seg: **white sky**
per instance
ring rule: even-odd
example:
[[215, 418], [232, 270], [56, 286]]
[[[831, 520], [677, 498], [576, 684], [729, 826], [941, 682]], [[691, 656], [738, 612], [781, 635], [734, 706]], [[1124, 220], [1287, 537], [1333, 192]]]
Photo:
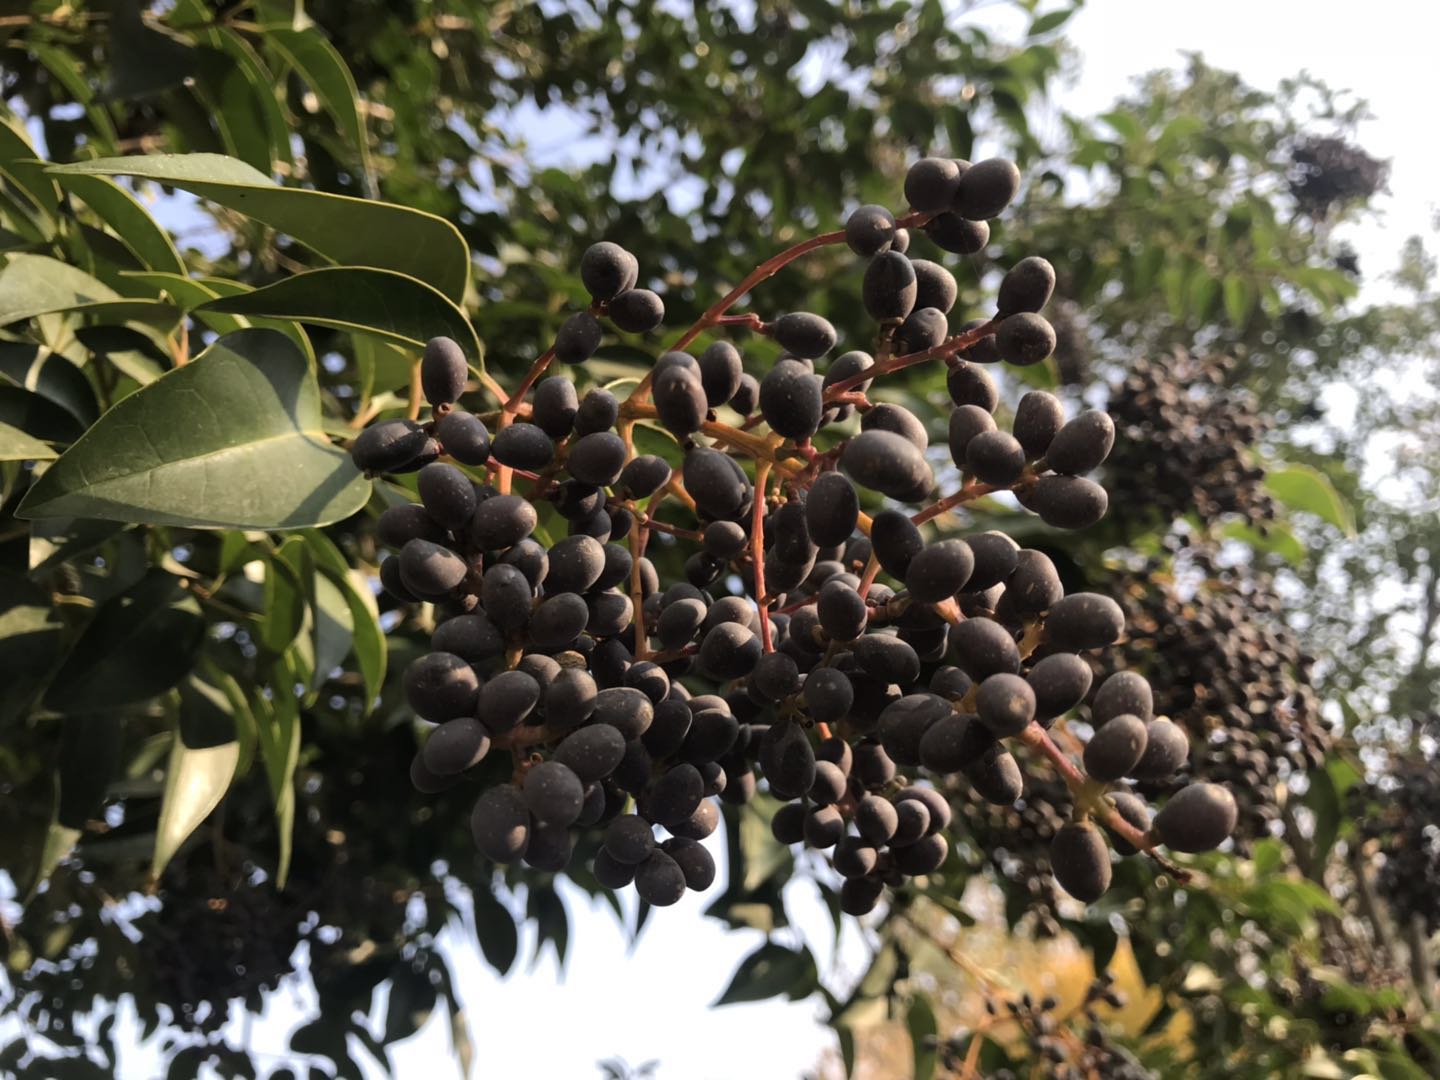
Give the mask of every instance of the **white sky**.
[[[609, 910], [589, 907], [573, 891], [567, 898], [572, 916], [570, 962], [563, 978], [548, 951], [537, 968], [501, 981], [480, 961], [474, 946], [462, 942], [451, 953], [459, 990], [468, 1011], [477, 1048], [476, 1077], [553, 1079], [598, 1076], [597, 1060], [619, 1054], [633, 1064], [657, 1057], [661, 1080], [757, 1080], [796, 1077], [810, 1069], [831, 1038], [816, 1021], [822, 1008], [813, 1002], [760, 1004], [709, 1010], [739, 960], [760, 942], [759, 934], [732, 934], [700, 915], [709, 898], [690, 895], [677, 908], [655, 912], [633, 955]], [[1428, 77], [1440, 28], [1440, 4], [1430, 0], [1372, 0], [1361, 7], [1339, 0], [1096, 0], [1070, 24], [1069, 35], [1084, 57], [1083, 74], [1061, 104], [1080, 115], [1102, 112], [1138, 73], [1182, 63], [1181, 51], [1200, 51], [1213, 65], [1232, 68], [1262, 90], [1303, 69], [1367, 99], [1378, 119], [1362, 128], [1359, 141], [1370, 153], [1394, 161], [1382, 221], [1349, 233], [1367, 277], [1389, 270], [1405, 237], [1427, 233], [1439, 200], [1440, 142], [1436, 138]], [[397, 1074], [438, 1080], [457, 1074], [445, 1023], [438, 1016], [415, 1037], [392, 1049]], [[271, 1068], [280, 1063], [289, 1031], [314, 1005], [282, 992], [270, 1018], [253, 1024], [251, 1046]], [[824, 972], [832, 963], [828, 917], [820, 912], [810, 887], [800, 884], [790, 890]], [[145, 1076], [155, 1072], [156, 1055], [142, 1051], [123, 1060], [122, 1076]], [[840, 956], [851, 975], [865, 954], [854, 932]]]

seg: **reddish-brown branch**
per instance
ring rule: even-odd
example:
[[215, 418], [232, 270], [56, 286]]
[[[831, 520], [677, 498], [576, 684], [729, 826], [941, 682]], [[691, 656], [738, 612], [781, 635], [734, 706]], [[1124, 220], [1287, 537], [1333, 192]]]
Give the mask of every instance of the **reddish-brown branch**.
[[873, 379], [934, 359], [951, 356], [994, 334], [998, 328], [999, 319], [992, 320], [968, 332], [952, 336], [933, 348], [915, 353], [901, 355], [884, 359], [856, 374], [833, 384], [826, 389], [824, 399], [828, 405], [837, 402], [840, 396]]
[[768, 653], [774, 651], [768, 610], [769, 605], [765, 601], [763, 524], [767, 488], [771, 466], [769, 461], [759, 460], [757, 464], [753, 497], [751, 540], [751, 549], [753, 577], [753, 590], [757, 600], [763, 652]]
[[956, 506], [972, 501], [999, 490], [1009, 490], [993, 485], [972, 482], [951, 495], [919, 511], [911, 517], [912, 522], [918, 526], [937, 517]]
[[1017, 737], [1025, 744], [1037, 750], [1050, 760], [1078, 801], [1082, 799], [1088, 804], [1090, 813], [1101, 820], [1111, 831], [1134, 847], [1144, 852], [1181, 883], [1190, 881], [1190, 873], [1176, 865], [1156, 851], [1157, 844], [1144, 832], [1125, 820], [1103, 795], [1092, 790], [1094, 782], [1090, 781], [1055, 743], [1040, 723], [1033, 722]]
[[764, 333], [766, 324], [758, 314], [751, 312], [742, 314], [730, 315], [722, 315], [715, 320], [715, 325], [737, 326], [747, 328], [759, 333]]
[[862, 599], [866, 598], [870, 589], [879, 573], [880, 565], [876, 557], [872, 552], [859, 585], [856, 590]]
[[516, 411], [530, 389], [554, 359], [555, 351], [553, 346], [538, 357], [532, 364], [516, 390], [504, 404], [503, 410], [513, 415]]

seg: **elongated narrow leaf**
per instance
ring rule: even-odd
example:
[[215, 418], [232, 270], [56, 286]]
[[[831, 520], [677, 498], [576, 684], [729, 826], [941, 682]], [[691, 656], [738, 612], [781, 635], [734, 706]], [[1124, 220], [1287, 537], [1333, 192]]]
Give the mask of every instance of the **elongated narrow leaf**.
[[257, 744], [270, 786], [276, 816], [279, 847], [276, 879], [279, 887], [284, 888], [292, 853], [295, 806], [294, 776], [299, 757], [301, 730], [296, 687], [305, 682], [295, 666], [293, 649], [282, 656], [272, 671], [271, 698], [256, 700]]
[[119, 239], [144, 265], [154, 270], [185, 274], [185, 265], [172, 240], [134, 196], [108, 177], [82, 174], [65, 174], [58, 177], [62, 187], [84, 201], [96, 215], [112, 228]]
[[239, 743], [231, 742], [201, 749], [187, 748], [177, 733], [170, 755], [150, 875], [153, 886], [184, 841], [208, 816], [225, 794], [234, 776], [239, 756]]
[[13, 426], [0, 422], [0, 461], [49, 460], [58, 457], [58, 452], [46, 443]]
[[312, 556], [317, 573], [326, 576], [340, 591], [348, 606], [352, 640], [351, 649], [365, 689], [364, 713], [368, 714], [379, 696], [384, 680], [387, 664], [387, 640], [380, 625], [378, 607], [366, 576], [349, 566], [344, 556], [331, 540], [318, 530], [308, 529], [301, 532]]
[[164, 329], [171, 327], [178, 321], [179, 313], [172, 305], [155, 299], [123, 297], [107, 285], [76, 267], [44, 255], [20, 254], [11, 257], [0, 274], [0, 326], [52, 313], [72, 312], [113, 322], [138, 321]]
[[59, 194], [53, 181], [44, 175], [44, 165], [38, 160], [40, 156], [23, 133], [9, 119], [0, 119], [0, 172], [9, 176], [24, 193], [32, 205], [51, 218], [59, 215]]
[[248, 329], [221, 338], [188, 365], [173, 370], [118, 403], [34, 484], [18, 509], [19, 517], [79, 517], [208, 528], [285, 529], [334, 522], [360, 509], [369, 497], [370, 485], [353, 466], [345, 452], [331, 445], [322, 433], [318, 389], [304, 357], [286, 337], [269, 329]]
[[39, 861], [27, 895], [27, 901], [33, 897], [36, 891], [50, 876], [58, 865], [74, 848], [81, 836], [81, 830], [63, 825], [53, 820], [48, 826]]
[[307, 272], [247, 293], [221, 298], [200, 307], [198, 312], [219, 311], [233, 314], [289, 319], [371, 334], [417, 348], [437, 334], [449, 335], [463, 346], [471, 363], [478, 367], [482, 346], [463, 312], [436, 290], [418, 280], [393, 271], [355, 267], [335, 267]]
[[[226, 279], [208, 277], [199, 279], [167, 272], [151, 271], [124, 273], [122, 277], [162, 290], [181, 311], [187, 314], [217, 298], [251, 291], [249, 286]], [[201, 323], [220, 334], [225, 334], [254, 326], [277, 330], [291, 339], [304, 354], [312, 369], [315, 362], [313, 347], [302, 327], [293, 321], [277, 319], [253, 319], [206, 310], [196, 315]]]
[[1355, 530], [1354, 520], [1350, 507], [1325, 475], [1312, 467], [1301, 465], [1294, 465], [1266, 471], [1265, 484], [1270, 493], [1292, 510], [1314, 514], [1340, 529], [1347, 535], [1353, 535]]
[[195, 664], [206, 625], [195, 603], [178, 586], [177, 578], [154, 568], [134, 586], [102, 605], [76, 642], [48, 689], [43, 703], [51, 710], [76, 713], [103, 710], [149, 699], [175, 685]]
[[310, 88], [356, 151], [367, 183], [371, 183], [372, 170], [368, 141], [363, 120], [357, 107], [359, 95], [352, 73], [337, 49], [314, 29], [304, 31], [296, 30], [271, 29], [266, 38], [267, 44], [281, 54]]
[[32, 701], [60, 656], [63, 629], [52, 607], [50, 593], [19, 573], [0, 572], [0, 657], [4, 657], [5, 677], [0, 679], [0, 725], [28, 712]]
[[387, 268], [425, 280], [454, 302], [462, 301], [469, 278], [469, 250], [458, 230], [443, 218], [392, 204], [281, 186], [243, 162], [222, 155], [201, 153], [110, 158], [51, 167], [52, 174], [129, 175], [178, 187], [272, 226], [340, 264]]

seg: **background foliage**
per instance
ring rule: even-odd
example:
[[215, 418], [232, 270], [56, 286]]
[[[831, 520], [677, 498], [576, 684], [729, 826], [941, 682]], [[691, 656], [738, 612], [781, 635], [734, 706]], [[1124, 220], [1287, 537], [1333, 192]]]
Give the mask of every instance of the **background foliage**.
[[[404, 406], [416, 346], [442, 330], [471, 346], [487, 373], [510, 387], [579, 298], [578, 253], [602, 236], [636, 248], [679, 327], [772, 250], [838, 224], [857, 202], [895, 203], [906, 163], [918, 153], [1009, 152], [1023, 164], [1029, 193], [983, 254], [958, 268], [964, 306], [1020, 254], [1042, 253], [1060, 269], [1057, 358], [1021, 375], [1111, 409], [1122, 420], [1107, 525], [1077, 536], [1029, 529], [1071, 580], [1131, 602], [1132, 650], [1197, 739], [1197, 767], [1250, 790], [1246, 831], [1232, 852], [1195, 860], [1204, 884], [1183, 891], [1144, 868], [1086, 913], [1053, 898], [1042, 861], [1050, 804], [1034, 782], [1013, 821], [977, 814], [959, 866], [867, 928], [874, 963], [856, 984], [840, 984], [783, 934], [740, 962], [722, 1001], [815, 996], [827, 1005], [845, 1067], [888, 1076], [887, 1031], [909, 1033], [917, 1077], [973, 1062], [987, 1075], [1034, 1052], [1015, 1024], [975, 1010], [977, 986], [1000, 999], [1024, 989], [957, 961], [953, 935], [985, 917], [1011, 928], [1003, 949], [1070, 948], [1085, 972], [1123, 968], [1141, 1008], [1099, 1008], [1116, 1050], [1148, 1068], [1201, 1075], [1431, 1076], [1435, 846], [1418, 822], [1433, 820], [1437, 504], [1434, 395], [1372, 392], [1437, 383], [1435, 266], [1418, 240], [1400, 254], [1395, 303], [1363, 309], [1353, 303], [1363, 269], [1333, 233], [1365, 215], [1385, 171], [1350, 140], [1362, 106], [1303, 79], [1266, 95], [1201, 62], [1149, 76], [1104, 116], [1070, 116], [1057, 104], [1068, 6], [1035, 14], [1025, 35], [1003, 41], [937, 3], [724, 5], [423, 3], [39, 3], [0, 20], [4, 114], [0, 130], [0, 697], [0, 859], [23, 905], [6, 935], [6, 1006], [24, 1022], [0, 1063], [30, 1076], [106, 1074], [116, 1002], [127, 994], [180, 1075], [257, 1068], [219, 1033], [232, 998], [257, 1011], [303, 940], [322, 1009], [291, 1041], [326, 1073], [355, 1076], [357, 1047], [380, 1061], [437, 1006], [450, 1009], [461, 1055], [472, 1052], [438, 931], [463, 924], [497, 972], [515, 965], [520, 919], [564, 960], [570, 920], [547, 875], [478, 863], [461, 799], [421, 799], [400, 769], [416, 738], [394, 677], [427, 641], [426, 614], [374, 599], [375, 514], [400, 494], [360, 482], [331, 441]], [[710, 913], [734, 926], [785, 927], [781, 885], [808, 870], [772, 842], [759, 805], [727, 820], [730, 874]], [[766, 285], [767, 310], [817, 310], [853, 339], [861, 331], [850, 264], [823, 252]], [[660, 338], [606, 347], [576, 378], [608, 382], [643, 374]], [[941, 375], [919, 367], [894, 397], [933, 425], [946, 405]], [[538, 115], [571, 135], [564, 169], [522, 135]], [[234, 444], [271, 448], [280, 469], [253, 454], [216, 473], [200, 455]], [[244, 416], [204, 416], [195, 406], [211, 392], [254, 396]], [[380, 1030], [364, 1020], [380, 986], [390, 1002]], [[763, 370], [774, 348], [758, 340], [745, 355]]]

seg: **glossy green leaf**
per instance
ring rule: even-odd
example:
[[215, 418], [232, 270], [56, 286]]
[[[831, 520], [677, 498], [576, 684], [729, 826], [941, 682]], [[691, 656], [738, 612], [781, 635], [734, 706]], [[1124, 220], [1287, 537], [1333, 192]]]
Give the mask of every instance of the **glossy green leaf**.
[[105, 710], [149, 699], [173, 686], [195, 664], [206, 625], [194, 600], [180, 590], [177, 578], [154, 568], [136, 584], [102, 605], [80, 636], [51, 683], [43, 701], [47, 708], [61, 712], [83, 712]]
[[81, 434], [83, 427], [71, 413], [46, 397], [27, 389], [0, 380], [0, 422], [47, 442], [69, 443]]
[[20, 517], [76, 516], [208, 528], [284, 529], [334, 522], [356, 511], [368, 500], [370, 487], [343, 451], [331, 445], [322, 433], [318, 389], [304, 357], [286, 337], [272, 330], [250, 328], [221, 338], [185, 367], [177, 368], [118, 403], [38, 480], [21, 503]]
[[457, 303], [464, 298], [470, 270], [469, 249], [455, 226], [437, 216], [392, 204], [302, 189], [281, 187], [243, 162], [222, 155], [201, 153], [109, 158], [52, 167], [50, 172], [102, 175], [129, 175], [178, 187], [270, 225], [338, 263], [391, 269], [431, 283], [441, 293]]
[[[228, 279], [207, 277], [198, 279], [166, 272], [129, 272], [122, 276], [162, 290], [182, 312], [190, 313], [217, 298], [249, 292], [250, 287]], [[194, 315], [201, 323], [220, 334], [225, 334], [251, 327], [261, 327], [277, 330], [291, 339], [303, 353], [313, 368], [315, 360], [313, 347], [303, 328], [293, 321], [278, 319], [253, 319], [211, 311], [202, 311]]]
[[116, 235], [138, 260], [151, 269], [183, 275], [187, 272], [183, 260], [167, 232], [159, 226], [136, 197], [108, 177], [82, 174], [63, 174], [58, 177], [59, 184], [67, 191], [83, 200], [97, 216], [113, 229]]
[[269, 652], [277, 655], [289, 648], [303, 628], [307, 611], [305, 588], [296, 568], [278, 554], [265, 561], [264, 603], [259, 613], [258, 641]]
[[83, 370], [64, 356], [36, 344], [0, 341], [0, 384], [19, 386], [36, 393], [64, 409], [82, 426], [89, 426], [97, 419], [100, 411], [93, 387]]
[[201, 749], [187, 748], [178, 733], [173, 744], [166, 774], [166, 782], [156, 833], [155, 848], [150, 871], [152, 886], [158, 882], [165, 868], [184, 842], [220, 802], [234, 777], [239, 757], [239, 743], [232, 742]]
[[0, 274], [0, 326], [51, 313], [68, 312], [103, 318], [112, 322], [134, 320], [161, 327], [174, 326], [179, 314], [170, 304], [151, 299], [123, 297], [98, 279], [74, 266], [43, 255], [20, 254], [11, 256]]
[[784, 995], [795, 1001], [812, 993], [818, 983], [818, 975], [814, 959], [808, 948], [791, 949], [773, 942], [762, 945], [743, 960], [732, 977], [729, 986], [715, 1002], [714, 1006], [763, 1000]]
[[39, 461], [55, 459], [59, 453], [46, 443], [11, 425], [0, 421], [0, 461], [35, 460]]
[[1265, 487], [1274, 497], [1292, 510], [1313, 514], [1338, 528], [1348, 536], [1354, 536], [1355, 526], [1351, 509], [1327, 477], [1316, 469], [1302, 465], [1290, 465], [1266, 471]]
[[354, 267], [335, 267], [306, 272], [250, 292], [211, 301], [198, 311], [219, 311], [234, 314], [289, 319], [374, 335], [419, 349], [432, 337], [442, 333], [460, 342], [473, 366], [480, 367], [481, 344], [463, 312], [438, 291], [416, 279], [392, 271]]

